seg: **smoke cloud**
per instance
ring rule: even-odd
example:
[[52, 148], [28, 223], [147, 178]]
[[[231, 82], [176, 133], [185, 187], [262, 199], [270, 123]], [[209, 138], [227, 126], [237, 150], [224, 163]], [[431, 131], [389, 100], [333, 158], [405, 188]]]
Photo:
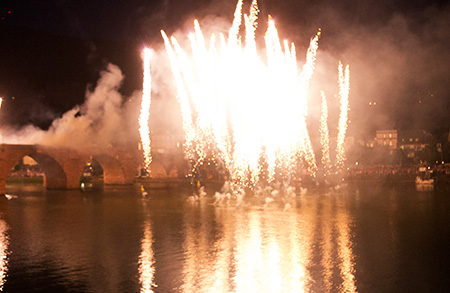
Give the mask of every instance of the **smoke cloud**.
[[[320, 121], [320, 89], [325, 91], [329, 104], [331, 136], [336, 129], [338, 116], [337, 83], [337, 68], [339, 60], [350, 65], [350, 135], [368, 134], [376, 129], [403, 128], [420, 128], [430, 130], [442, 127], [449, 129], [448, 117], [450, 113], [449, 91], [450, 61], [448, 54], [450, 50], [450, 9], [449, 3], [435, 4], [421, 3], [420, 10], [405, 10], [393, 2], [381, 5], [376, 1], [366, 1], [350, 5], [346, 2], [329, 4], [326, 0], [312, 4], [301, 1], [276, 1], [262, 0], [258, 2], [261, 9], [257, 34], [260, 43], [265, 31], [267, 15], [271, 14], [275, 21], [281, 38], [295, 42], [300, 69], [304, 61], [309, 40], [321, 27], [322, 31], [315, 72], [310, 86], [309, 121]], [[100, 146], [139, 141], [137, 121], [139, 115], [141, 96], [139, 88], [132, 96], [124, 97], [119, 91], [125, 76], [117, 66], [110, 64], [101, 74], [94, 90], [87, 92], [84, 104], [75, 107], [54, 121], [47, 132], [31, 126], [20, 129], [3, 129], [3, 143], [35, 143], [73, 147], [83, 149]], [[181, 122], [172, 75], [159, 31], [164, 28], [168, 35], [173, 35], [186, 47], [186, 34], [192, 30], [192, 20], [197, 17], [206, 36], [213, 32], [222, 32], [226, 34], [231, 24], [236, 1], [176, 1], [164, 0], [160, 6], [152, 9], [141, 4], [135, 6], [133, 25], [140, 25], [135, 31], [152, 38], [148, 42], [155, 51], [152, 61], [152, 83], [151, 129], [156, 133], [179, 132]], [[245, 1], [244, 11], [248, 10], [249, 1]], [[319, 124], [311, 126], [317, 129]]]
[[[319, 45], [319, 51], [312, 95], [319, 101], [318, 86], [333, 87], [333, 78], [328, 79], [335, 65], [335, 60], [341, 60], [346, 64], [350, 64], [351, 75], [350, 112], [352, 122], [350, 131], [355, 135], [374, 133], [374, 129], [425, 130], [439, 136], [441, 131], [448, 131], [450, 127], [448, 120], [450, 113], [450, 84], [447, 79], [450, 74], [450, 59], [447, 54], [450, 49], [450, 6], [447, 4], [440, 6], [435, 3], [426, 4], [422, 3], [422, 10], [401, 10], [397, 7], [374, 8], [369, 16], [370, 1], [347, 9], [354, 14], [350, 15], [336, 7], [317, 11], [317, 20], [310, 20], [321, 27], [323, 33]], [[291, 27], [287, 29], [294, 35], [302, 33]], [[334, 90], [325, 90], [328, 97]]]
[[113, 64], [109, 64], [105, 70], [101, 72], [100, 77], [94, 90], [87, 92], [84, 104], [76, 106], [55, 120], [53, 122], [49, 129], [45, 131], [31, 125], [25, 127], [19, 130], [10, 128], [3, 130], [3, 143], [38, 144], [72, 148], [82, 151], [88, 151], [97, 148], [102, 148], [107, 146], [124, 144], [138, 141], [137, 126], [137, 118], [141, 93], [137, 92], [123, 102], [125, 98], [120, 94], [119, 90], [124, 77], [120, 69]]

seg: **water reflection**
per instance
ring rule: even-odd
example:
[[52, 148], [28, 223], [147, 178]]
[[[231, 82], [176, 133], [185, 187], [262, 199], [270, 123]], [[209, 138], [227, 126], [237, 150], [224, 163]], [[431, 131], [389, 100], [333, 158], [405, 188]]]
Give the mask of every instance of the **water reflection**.
[[322, 273], [323, 281], [323, 286], [327, 291], [331, 291], [333, 282], [332, 283], [333, 269], [332, 256], [333, 244], [332, 233], [334, 224], [333, 220], [330, 216], [332, 215], [332, 207], [330, 202], [322, 202], [322, 209], [319, 215], [322, 225], [321, 234], [320, 236], [322, 241], [321, 242], [320, 250], [322, 255], [321, 261], [321, 265], [323, 269], [323, 275]]
[[343, 280], [340, 292], [356, 292], [355, 278], [354, 271], [354, 256], [352, 250], [351, 230], [350, 232], [351, 225], [350, 220], [348, 215], [346, 209], [340, 208], [339, 207], [337, 215], [337, 224], [336, 222], [338, 233], [338, 249], [340, 260], [339, 269], [340, 267], [340, 274]]
[[[236, 291], [241, 292], [250, 292], [254, 288], [258, 288], [258, 282], [267, 269], [264, 263], [264, 248], [261, 244], [263, 235], [261, 229], [262, 221], [260, 213], [250, 211], [248, 214], [238, 213], [237, 218], [237, 223], [234, 234], [234, 242], [236, 247], [232, 256], [233, 265], [236, 267], [234, 279]], [[276, 268], [271, 269], [276, 270]]]
[[154, 261], [155, 263], [153, 248], [153, 239], [151, 223], [149, 219], [145, 219], [143, 227], [143, 236], [141, 240], [141, 252], [139, 258], [139, 279], [141, 287], [140, 292], [151, 293], [149, 292], [154, 292], [153, 288], [157, 286], [154, 283], [154, 272], [155, 274]]
[[352, 219], [343, 203], [338, 200], [323, 199], [319, 197], [299, 198], [295, 206], [287, 211], [276, 208], [271, 209], [259, 207], [236, 208], [225, 206], [217, 207], [202, 203], [187, 207], [184, 216], [184, 243], [183, 292], [279, 292], [334, 291], [357, 292], [355, 278], [355, 259], [353, 249]]
[[5, 292], [139, 292], [356, 292], [390, 292], [402, 287], [406, 291], [445, 292], [450, 282], [448, 275], [448, 249], [446, 244], [450, 242], [450, 198], [447, 191], [427, 194], [417, 192], [414, 185], [390, 187], [362, 184], [336, 193], [312, 192], [296, 198], [289, 209], [284, 210], [284, 204], [274, 202], [265, 207], [247, 202], [239, 207], [212, 205], [212, 199], [186, 203], [176, 192], [159, 195], [153, 195], [143, 200], [138, 188], [119, 189], [115, 186], [100, 192], [84, 193], [73, 191], [21, 192], [16, 199], [0, 202], [0, 282]]
[[3, 291], [3, 287], [6, 281], [7, 274], [8, 268], [8, 252], [9, 238], [7, 233], [8, 229], [8, 225], [6, 223], [3, 219], [0, 219], [0, 291]]
[[229, 269], [231, 265], [231, 258], [233, 253], [232, 246], [234, 241], [233, 228], [235, 220], [231, 210], [223, 209], [221, 210], [215, 210], [215, 217], [217, 225], [221, 227], [221, 237], [218, 237], [214, 244], [215, 255], [216, 255], [212, 271], [213, 274], [212, 279], [213, 280], [211, 288], [212, 292], [228, 292], [231, 290], [229, 280]]
[[205, 202], [201, 202], [200, 206], [193, 206], [185, 210], [183, 215], [185, 223], [184, 225], [185, 233], [183, 244], [185, 257], [183, 272], [184, 271], [183, 285], [182, 288], [184, 292], [200, 292], [193, 289], [210, 287], [211, 283], [207, 277], [211, 274], [212, 260], [210, 253], [210, 238], [214, 235], [211, 230], [211, 222], [207, 214], [209, 210], [205, 208]]

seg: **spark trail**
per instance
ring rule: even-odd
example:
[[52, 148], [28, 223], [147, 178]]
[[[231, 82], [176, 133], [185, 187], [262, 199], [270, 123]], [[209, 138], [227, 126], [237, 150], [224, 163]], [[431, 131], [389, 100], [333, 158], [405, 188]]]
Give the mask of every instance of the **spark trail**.
[[338, 73], [339, 77], [339, 90], [340, 112], [338, 130], [337, 144], [336, 151], [336, 162], [337, 172], [342, 171], [345, 161], [345, 151], [344, 146], [346, 133], [348, 125], [349, 96], [349, 66], [347, 65], [344, 71], [342, 63], [339, 63], [339, 69]]
[[152, 159], [151, 153], [150, 138], [149, 121], [149, 117], [151, 101], [151, 83], [150, 64], [151, 50], [147, 48], [143, 50], [143, 57], [144, 61], [143, 63], [144, 75], [143, 90], [141, 106], [141, 112], [139, 118], [139, 130], [144, 156], [144, 166], [146, 171], [150, 171], [150, 166]]
[[329, 140], [328, 117], [328, 108], [325, 93], [321, 90], [322, 104], [322, 112], [320, 122], [320, 140], [322, 148], [322, 156], [321, 161], [323, 169], [323, 172], [325, 176], [329, 175], [330, 170], [331, 166], [330, 149], [329, 144]]
[[[232, 25], [228, 32], [228, 39], [223, 34], [211, 35], [208, 42], [204, 36], [198, 21], [194, 20], [194, 32], [189, 35], [190, 48], [184, 49], [174, 37], [168, 37], [165, 32], [161, 31], [178, 93], [177, 97], [180, 105], [185, 135], [184, 149], [192, 166], [192, 173], [209, 158], [222, 161], [230, 174], [231, 181], [243, 184], [253, 185], [259, 181], [261, 169], [261, 157], [265, 158], [266, 169], [268, 176], [264, 176], [270, 183], [281, 169], [286, 177], [294, 177], [299, 163], [314, 177], [318, 169], [306, 121], [308, 113], [307, 100], [309, 84], [314, 71], [320, 31], [311, 39], [304, 66], [299, 68], [294, 44], [280, 41], [274, 20], [269, 17], [268, 27], [265, 38], [266, 57], [259, 56], [256, 44], [255, 35], [259, 10], [256, 0], [252, 2], [249, 14], [242, 14], [243, 0], [238, 0]], [[340, 96], [348, 98], [348, 91], [340, 87]], [[240, 28], [242, 24], [246, 29], [241, 40]], [[339, 138], [345, 138], [344, 130]], [[343, 86], [349, 85], [344, 81]]]

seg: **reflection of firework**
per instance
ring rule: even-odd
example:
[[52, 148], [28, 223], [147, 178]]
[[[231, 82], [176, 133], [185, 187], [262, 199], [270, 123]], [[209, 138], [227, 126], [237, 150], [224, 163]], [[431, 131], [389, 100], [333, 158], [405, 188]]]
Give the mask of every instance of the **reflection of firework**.
[[[193, 166], [192, 172], [208, 160], [223, 161], [233, 181], [254, 184], [262, 177], [270, 181], [279, 175], [290, 177], [301, 162], [314, 177], [317, 170], [316, 160], [306, 125], [308, 88], [314, 69], [320, 31], [311, 41], [304, 65], [300, 73], [297, 64], [295, 46], [287, 42], [281, 43], [274, 22], [270, 17], [265, 38], [267, 56], [265, 62], [257, 53], [255, 37], [258, 9], [257, 2], [253, 0], [249, 15], [242, 15], [242, 0], [238, 0], [234, 20], [227, 39], [223, 34], [212, 35], [207, 45], [198, 21], [194, 22], [195, 31], [189, 37], [191, 45], [192, 57], [187, 54], [174, 37], [169, 38], [162, 30], [162, 34], [170, 61], [178, 94], [185, 133], [185, 151]], [[244, 17], [245, 37], [242, 41], [238, 32]], [[259, 165], [264, 161], [264, 169]], [[263, 169], [264, 175], [260, 174]]]

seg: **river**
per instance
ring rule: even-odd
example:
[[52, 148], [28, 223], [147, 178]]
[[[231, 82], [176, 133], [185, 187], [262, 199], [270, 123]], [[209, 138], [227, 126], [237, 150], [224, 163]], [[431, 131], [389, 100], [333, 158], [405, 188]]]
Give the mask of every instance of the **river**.
[[388, 185], [363, 183], [349, 185], [338, 191], [310, 191], [292, 200], [289, 205], [276, 201], [265, 204], [247, 201], [237, 207], [227, 204], [213, 205], [211, 197], [196, 201], [188, 200], [188, 194], [178, 191], [150, 190], [147, 197], [143, 197], [139, 186], [106, 186], [102, 189], [85, 192], [78, 190], [45, 190], [39, 185], [9, 185], [6, 192], [14, 197], [0, 199], [0, 279], [3, 292], [441, 292], [450, 287], [450, 192], [440, 189], [430, 192], [417, 192], [412, 183]]

